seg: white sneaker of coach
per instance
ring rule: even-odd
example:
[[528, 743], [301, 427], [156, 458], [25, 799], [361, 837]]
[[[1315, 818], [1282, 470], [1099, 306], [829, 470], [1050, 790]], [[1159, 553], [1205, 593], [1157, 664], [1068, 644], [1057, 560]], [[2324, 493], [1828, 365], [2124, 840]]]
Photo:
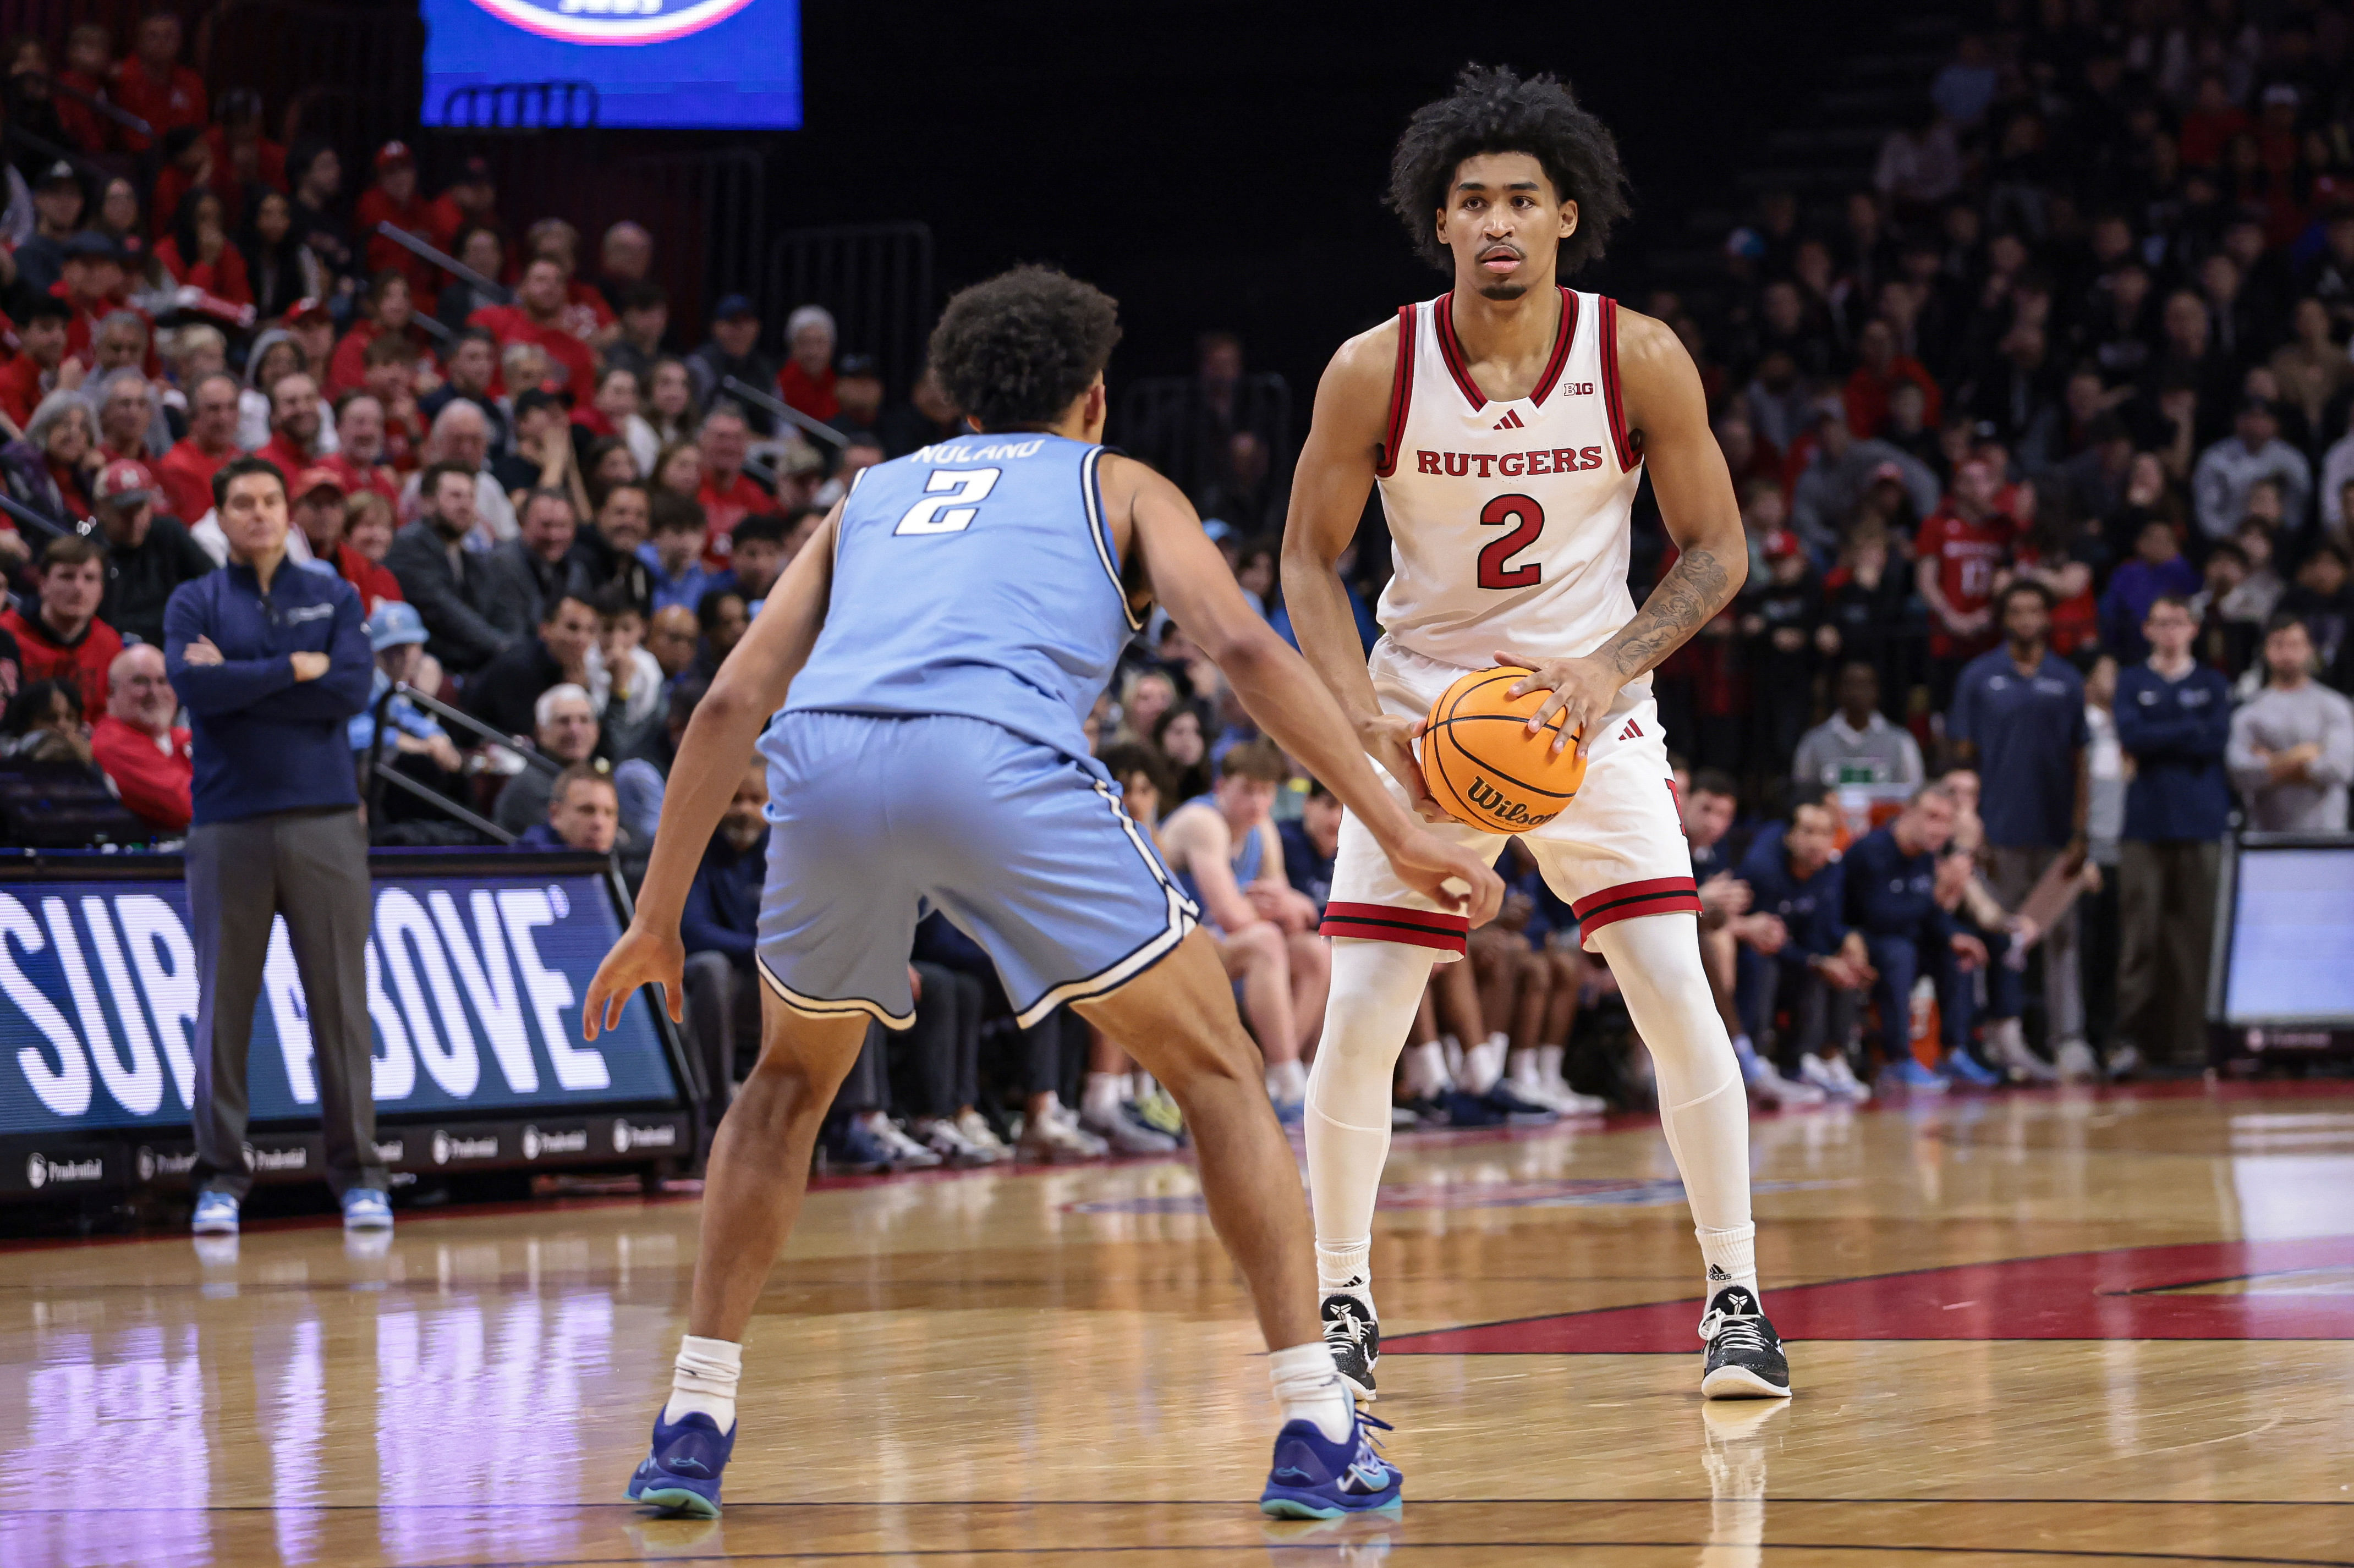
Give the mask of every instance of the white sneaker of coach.
[[885, 1151], [894, 1169], [931, 1169], [942, 1164], [942, 1156], [915, 1140], [885, 1113], [875, 1110], [861, 1120], [864, 1128]]

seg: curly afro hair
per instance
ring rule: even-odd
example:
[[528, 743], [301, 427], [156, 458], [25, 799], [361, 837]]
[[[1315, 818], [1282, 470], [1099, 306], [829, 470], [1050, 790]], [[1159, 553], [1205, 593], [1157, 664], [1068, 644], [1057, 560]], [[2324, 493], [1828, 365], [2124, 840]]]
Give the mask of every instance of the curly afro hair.
[[928, 342], [929, 363], [945, 390], [966, 414], [987, 430], [1044, 426], [1057, 420], [1103, 370], [1120, 336], [1116, 301], [1095, 287], [1049, 267], [1026, 264], [960, 291], [949, 300]]
[[1452, 256], [1436, 236], [1432, 215], [1446, 207], [1456, 170], [1465, 159], [1489, 153], [1523, 153], [1537, 158], [1562, 200], [1575, 200], [1579, 208], [1576, 230], [1559, 246], [1558, 270], [1566, 276], [1603, 253], [1610, 231], [1629, 211], [1628, 190], [1615, 140], [1599, 120], [1578, 106], [1569, 87], [1549, 73], [1523, 79], [1509, 69], [1466, 65], [1450, 96], [1424, 106], [1413, 115], [1394, 153], [1388, 200], [1406, 228], [1418, 254], [1443, 271], [1452, 271]]

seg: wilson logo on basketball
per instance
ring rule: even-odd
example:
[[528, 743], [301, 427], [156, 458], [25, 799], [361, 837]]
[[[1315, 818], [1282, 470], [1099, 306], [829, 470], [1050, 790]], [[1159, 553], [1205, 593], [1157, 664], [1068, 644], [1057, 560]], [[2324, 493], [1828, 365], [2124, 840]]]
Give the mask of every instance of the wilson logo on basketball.
[[1557, 812], [1532, 813], [1524, 803], [1509, 796], [1484, 779], [1475, 777], [1465, 790], [1469, 801], [1496, 821], [1518, 827], [1534, 828], [1551, 821]]

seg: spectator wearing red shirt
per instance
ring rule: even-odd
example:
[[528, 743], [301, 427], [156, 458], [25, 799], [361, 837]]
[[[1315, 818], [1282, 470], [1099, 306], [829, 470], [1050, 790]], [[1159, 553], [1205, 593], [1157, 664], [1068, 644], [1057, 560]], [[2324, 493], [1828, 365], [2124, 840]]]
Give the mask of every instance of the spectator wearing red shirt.
[[525, 268], [513, 305], [487, 306], [475, 312], [469, 323], [491, 332], [503, 349], [514, 342], [539, 345], [553, 365], [563, 368], [565, 387], [582, 399], [593, 394], [596, 364], [588, 345], [568, 329], [565, 271], [559, 261], [543, 257], [534, 259]]
[[112, 40], [106, 27], [87, 22], [73, 28], [67, 37], [64, 69], [57, 74], [57, 84], [71, 91], [55, 94], [58, 118], [69, 139], [81, 152], [96, 154], [109, 150], [111, 122], [81, 98], [112, 101], [108, 88], [113, 73]]
[[704, 562], [710, 570], [724, 570], [728, 565], [735, 525], [748, 514], [776, 512], [775, 499], [741, 471], [748, 454], [749, 428], [744, 414], [732, 404], [721, 403], [705, 417], [698, 434], [704, 477], [695, 498], [704, 509], [706, 525]]
[[240, 387], [236, 377], [224, 371], [205, 375], [188, 391], [188, 435], [172, 447], [154, 467], [171, 514], [192, 525], [213, 510], [212, 478], [218, 469], [241, 452], [237, 441]]
[[[524, 252], [526, 261], [544, 258], [557, 261], [564, 271], [566, 305], [563, 325], [584, 342], [599, 346], [617, 334], [618, 320], [599, 290], [578, 276], [578, 230], [561, 218], [548, 217], [535, 222], [525, 233]], [[588, 388], [576, 387], [582, 401], [586, 402]]]
[[376, 493], [398, 508], [400, 491], [398, 472], [386, 460], [386, 418], [380, 399], [364, 389], [345, 394], [335, 405], [339, 450], [322, 464], [336, 475], [347, 494], [363, 491]]
[[123, 649], [111, 663], [108, 705], [90, 735], [94, 761], [114, 784], [124, 806], [164, 836], [183, 833], [191, 821], [193, 767], [189, 730], [171, 726], [179, 702], [170, 684], [163, 655], [156, 647], [142, 644]]
[[498, 233], [502, 229], [495, 211], [496, 191], [486, 159], [475, 155], [461, 163], [458, 175], [430, 205], [433, 242], [447, 250], [459, 233], [470, 225], [479, 225]]
[[338, 465], [330, 462], [304, 470], [292, 482], [291, 523], [307, 543], [313, 562], [327, 566], [358, 590], [366, 612], [372, 613], [378, 603], [403, 599], [398, 581], [388, 569], [361, 555], [346, 539], [346, 483]]
[[215, 184], [211, 146], [198, 128], [181, 125], [163, 137], [164, 162], [149, 194], [150, 238], [159, 241], [168, 234], [181, 202], [192, 189], [209, 188]]
[[73, 310], [64, 302], [49, 295], [37, 300], [17, 325], [18, 353], [0, 366], [0, 410], [20, 431], [30, 420], [41, 399], [56, 387], [57, 374], [66, 355], [68, 331]]
[[2193, 109], [2183, 116], [2177, 151], [2183, 165], [2209, 169], [2220, 163], [2224, 150], [2232, 138], [2248, 129], [2247, 114], [2231, 101], [2227, 82], [2220, 73], [2209, 72], [2199, 78]]
[[420, 196], [414, 156], [404, 143], [395, 140], [379, 148], [374, 159], [375, 183], [360, 196], [355, 209], [367, 268], [379, 275], [388, 269], [406, 278], [418, 308], [429, 312], [440, 280], [438, 269], [377, 231], [379, 224], [387, 224], [437, 248], [445, 245], [449, 237], [436, 214], [436, 205]]
[[415, 324], [415, 297], [406, 272], [391, 269], [378, 271], [371, 281], [366, 299], [366, 314], [338, 340], [327, 364], [324, 393], [333, 399], [366, 384], [366, 352], [380, 336], [390, 334], [405, 338], [414, 348], [408, 362], [431, 358], [425, 335]]
[[288, 480], [319, 463], [323, 416], [316, 385], [308, 374], [297, 371], [281, 377], [270, 388], [270, 437], [253, 455], [272, 462]]
[[212, 156], [212, 187], [222, 198], [228, 219], [233, 226], [244, 221], [246, 193], [249, 187], [286, 194], [286, 148], [264, 135], [262, 101], [257, 93], [245, 87], [226, 90], [215, 105], [216, 122], [205, 133]]
[[103, 707], [109, 695], [109, 668], [125, 645], [115, 630], [96, 617], [105, 591], [104, 547], [83, 535], [69, 535], [51, 539], [41, 556], [39, 602], [29, 615], [13, 608], [0, 611], [0, 630], [12, 633], [17, 643], [23, 682], [54, 679], [72, 683], [81, 695], [85, 713]]
[[832, 421], [839, 411], [832, 362], [837, 337], [834, 317], [822, 306], [809, 304], [792, 311], [787, 324], [788, 360], [777, 375], [779, 397], [796, 410], [821, 421]]
[[68, 240], [61, 277], [49, 292], [66, 302], [72, 313], [68, 330], [67, 353], [88, 366], [95, 363], [93, 347], [101, 323], [110, 313], [120, 307], [125, 281], [125, 260], [115, 241], [101, 231], [86, 228]]
[[1992, 607], [1997, 581], [2005, 569], [2017, 529], [2012, 517], [1996, 508], [2001, 475], [1985, 460], [1974, 457], [1958, 466], [1946, 501], [1921, 524], [1915, 538], [1916, 589], [1931, 609], [1930, 657], [1933, 705], [1940, 710], [1947, 704], [1961, 666], [2000, 641]]
[[118, 127], [124, 149], [143, 154], [172, 129], [184, 126], [203, 129], [208, 119], [208, 100], [201, 77], [177, 62], [183, 41], [181, 22], [174, 12], [156, 10], [144, 16], [134, 34], [133, 53], [116, 66], [112, 97], [119, 107], [148, 122], [153, 136], [143, 136], [125, 127]]
[[1942, 398], [1939, 387], [1920, 361], [1898, 352], [1894, 333], [1886, 321], [1875, 317], [1864, 324], [1858, 336], [1858, 364], [1845, 386], [1843, 399], [1850, 429], [1861, 440], [1880, 436], [1888, 416], [1890, 393], [1897, 384], [1909, 382], [1920, 387], [1924, 396], [1923, 423], [1935, 428], [1940, 417]]
[[254, 302], [242, 255], [228, 239], [225, 207], [219, 196], [208, 186], [193, 188], [182, 197], [170, 231], [156, 244], [155, 254], [176, 282], [200, 290], [228, 305], [249, 306]]

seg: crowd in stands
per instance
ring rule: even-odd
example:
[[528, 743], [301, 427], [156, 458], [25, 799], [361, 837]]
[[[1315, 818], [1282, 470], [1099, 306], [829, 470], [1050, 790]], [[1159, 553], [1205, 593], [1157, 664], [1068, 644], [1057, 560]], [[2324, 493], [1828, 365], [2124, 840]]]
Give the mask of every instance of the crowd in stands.
[[[1826, 204], [1775, 191], [1727, 240], [1714, 287], [1645, 297], [1697, 361], [1751, 538], [1742, 596], [1658, 673], [1721, 1008], [1760, 1099], [1796, 1107], [1872, 1092], [2124, 1074], [2203, 1062], [2204, 971], [2221, 843], [2234, 828], [2343, 832], [2354, 766], [2354, 26], [2333, 0], [2244, 8], [2235, 0], [2006, 1], [1936, 74], [1858, 187]], [[8, 122], [76, 156], [10, 155], [0, 282], [0, 483], [36, 525], [1, 524], [0, 742], [7, 766], [84, 770], [120, 805], [117, 842], [174, 838], [188, 822], [188, 749], [155, 653], [165, 601], [224, 558], [210, 480], [236, 456], [265, 457], [286, 480], [297, 560], [350, 581], [366, 603], [378, 700], [351, 727], [355, 766], [376, 758], [532, 845], [589, 850], [642, 872], [677, 744], [705, 683], [857, 470], [958, 432], [960, 415], [927, 375], [898, 403], [821, 306], [792, 310], [770, 355], [756, 303], [723, 296], [687, 352], [661, 281], [660, 237], [627, 221], [584, 243], [561, 217], [511, 223], [480, 160], [429, 196], [408, 148], [273, 143], [250, 93], [206, 94], [161, 12], [128, 42], [80, 26], [58, 63], [30, 39], [6, 45]], [[1216, 930], [1279, 1108], [1295, 1113], [1321, 1021], [1329, 959], [1317, 926], [1339, 834], [1339, 808], [1265, 739], [1181, 628], [1156, 615], [1092, 721], [1100, 758]], [[1182, 1137], [1169, 1097], [1067, 1012], [1017, 1029], [980, 950], [935, 916], [911, 952], [916, 1026], [872, 1038], [828, 1135], [830, 1157], [857, 1168], [1165, 1151]], [[1400, 1124], [1544, 1119], [1644, 1099], [1646, 1062], [1574, 919], [1513, 848], [1507, 914], [1436, 978], [1401, 1067]], [[1280, 378], [1246, 376], [1240, 340], [1207, 334], [1196, 376], [1119, 438], [1184, 486], [1251, 601], [1287, 630], [1276, 557], [1292, 436]], [[706, 853], [687, 914], [689, 1055], [697, 1097], [716, 1109], [758, 1045], [752, 933], [765, 858], [765, 779], [751, 771]], [[374, 791], [377, 840], [473, 842], [430, 804]], [[1376, 536], [1343, 565], [1367, 646], [1386, 557]], [[383, 237], [379, 222], [415, 235], [502, 288], [484, 291]], [[1646, 492], [1635, 592], [1646, 593], [1662, 554]], [[136, 111], [152, 138], [89, 111], [94, 97]], [[769, 398], [841, 433], [813, 445]]]

